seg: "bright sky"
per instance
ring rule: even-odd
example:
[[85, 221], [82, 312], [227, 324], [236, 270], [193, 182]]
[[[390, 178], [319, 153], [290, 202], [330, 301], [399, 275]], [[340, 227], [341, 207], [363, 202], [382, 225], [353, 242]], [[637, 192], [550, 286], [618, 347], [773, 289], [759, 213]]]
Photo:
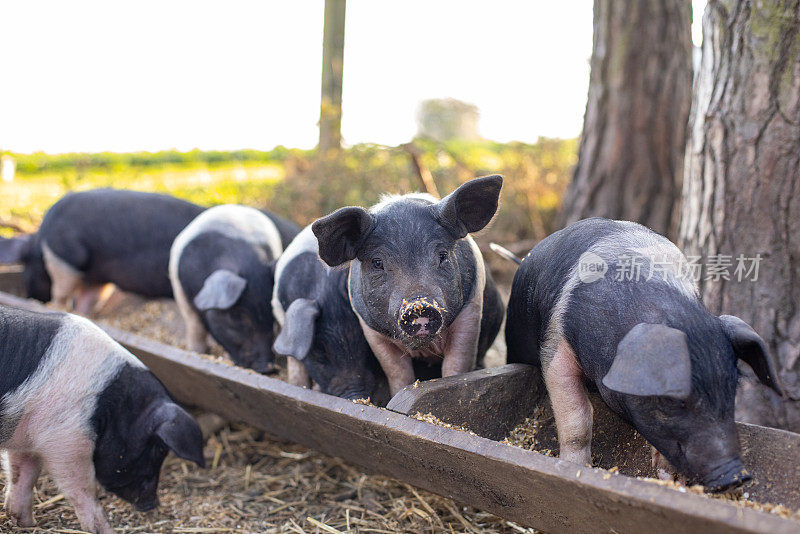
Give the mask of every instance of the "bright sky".
[[[111, 151], [265, 148], [280, 145], [310, 149], [317, 144], [320, 89], [323, 0], [202, 2], [198, 0], [146, 0], [134, 2], [5, 0], [0, 15], [0, 149], [22, 152]], [[535, 141], [539, 136], [574, 137], [580, 133], [588, 83], [592, 36], [592, 0], [483, 0], [408, 0], [402, 1], [348, 0], [345, 39], [343, 106], [343, 136], [346, 143], [372, 142], [394, 145], [410, 140], [416, 132], [416, 111], [421, 100], [448, 96], [478, 105], [481, 113], [480, 130], [484, 137], [500, 141]]]

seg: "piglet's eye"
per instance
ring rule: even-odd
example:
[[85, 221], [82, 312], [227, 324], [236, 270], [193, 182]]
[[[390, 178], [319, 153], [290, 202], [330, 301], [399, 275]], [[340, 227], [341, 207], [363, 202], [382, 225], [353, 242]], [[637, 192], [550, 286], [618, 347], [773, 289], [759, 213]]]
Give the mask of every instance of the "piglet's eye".
[[443, 251], [439, 253], [439, 259], [440, 265], [444, 263], [448, 260], [448, 253], [445, 251]]
[[375, 269], [382, 270], [384, 269], [383, 262], [380, 258], [373, 258], [372, 261], [372, 267]]

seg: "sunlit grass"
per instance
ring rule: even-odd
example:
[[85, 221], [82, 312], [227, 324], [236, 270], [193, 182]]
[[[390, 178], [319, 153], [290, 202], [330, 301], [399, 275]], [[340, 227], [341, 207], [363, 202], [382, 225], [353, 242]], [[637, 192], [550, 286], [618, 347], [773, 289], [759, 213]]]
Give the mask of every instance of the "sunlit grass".
[[[363, 144], [344, 150], [339, 158], [318, 160], [313, 153], [296, 150], [217, 152], [109, 154], [15, 155], [21, 163], [13, 183], [0, 182], [0, 221], [11, 221], [31, 229], [37, 226], [46, 210], [67, 192], [103, 187], [167, 193], [203, 205], [234, 203], [268, 208], [303, 225], [344, 205], [370, 206], [383, 193], [403, 193], [420, 189], [420, 183], [408, 154], [402, 148]], [[553, 229], [553, 222], [576, 160], [577, 140], [542, 139], [536, 144], [512, 143], [504, 144], [487, 141], [455, 141], [443, 143], [420, 139], [415, 141], [441, 193], [445, 194], [474, 176], [499, 173], [505, 176], [501, 210], [493, 226], [493, 235], [510, 240], [540, 238]], [[1, 235], [10, 235], [12, 230], [0, 228]]]
[[193, 166], [168, 165], [162, 168], [141, 168], [133, 167], [106, 169], [91, 169], [81, 172], [76, 169], [32, 174], [17, 173], [14, 182], [0, 182], [0, 219], [18, 219], [35, 225], [51, 205], [68, 192], [104, 187], [168, 193], [201, 204], [218, 204], [227, 203], [260, 204], [270, 197], [276, 183], [284, 178], [284, 167], [280, 164], [243, 164], [238, 163], [212, 166]]

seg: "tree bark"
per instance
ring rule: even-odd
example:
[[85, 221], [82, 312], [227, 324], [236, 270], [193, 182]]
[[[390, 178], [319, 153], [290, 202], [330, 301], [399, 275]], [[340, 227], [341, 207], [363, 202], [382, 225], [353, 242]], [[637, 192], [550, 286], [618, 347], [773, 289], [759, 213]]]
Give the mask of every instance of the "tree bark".
[[661, 233], [674, 237], [677, 232], [677, 206], [680, 196], [687, 121], [690, 106], [692, 75], [691, 52], [691, 5], [689, 0], [594, 0], [594, 36], [589, 90], [577, 167], [563, 203], [562, 223], [567, 224], [588, 216], [600, 216], [637, 221]]
[[326, 156], [339, 151], [341, 147], [342, 85], [343, 81], [343, 60], [346, 0], [325, 0], [325, 8], [323, 38], [323, 63], [321, 96], [319, 150], [321, 154]]
[[[686, 254], [701, 256], [705, 266], [715, 257], [732, 257], [730, 280], [700, 278], [703, 300], [712, 312], [736, 314], [755, 327], [779, 361], [781, 378], [790, 395], [800, 399], [800, 197], [800, 22], [798, 1], [711, 0], [705, 13], [703, 24], [704, 38], [701, 68], [697, 78], [687, 147], [680, 240]], [[758, 385], [746, 384], [737, 397], [737, 419], [800, 431], [800, 406], [795, 402], [785, 402]], [[741, 281], [733, 273], [739, 255], [749, 258], [761, 257], [757, 279], [750, 276]]]

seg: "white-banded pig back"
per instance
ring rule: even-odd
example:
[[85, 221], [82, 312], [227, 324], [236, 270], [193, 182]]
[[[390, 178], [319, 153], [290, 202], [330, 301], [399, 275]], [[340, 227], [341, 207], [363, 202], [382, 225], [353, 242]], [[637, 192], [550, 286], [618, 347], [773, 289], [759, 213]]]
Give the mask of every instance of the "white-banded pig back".
[[273, 296], [273, 313], [283, 328], [274, 345], [275, 353], [289, 357], [291, 367], [296, 363], [302, 366], [308, 377], [290, 375], [290, 382], [300, 386], [308, 386], [303, 380], [312, 379], [322, 392], [348, 399], [369, 398], [376, 400], [381, 382], [385, 381], [382, 371], [365, 338], [357, 318], [350, 305], [347, 287], [348, 268], [331, 268], [322, 262], [318, 254], [317, 241], [309, 226], [300, 233], [288, 247], [276, 265], [276, 281]]
[[506, 334], [509, 363], [530, 363], [542, 365], [551, 398], [562, 399], [552, 405], [565, 421], [576, 414], [582, 395], [581, 382], [573, 379], [576, 371], [594, 384], [609, 407], [630, 422], [679, 473], [716, 491], [723, 491], [750, 479], [742, 464], [734, 419], [738, 359], [750, 365], [763, 383], [781, 395], [781, 387], [765, 343], [751, 327], [737, 317], [712, 315], [700, 300], [685, 257], [671, 241], [635, 223], [596, 218], [579, 221], [539, 242], [524, 260], [515, 276], [509, 301]]
[[288, 304], [282, 304], [279, 292], [290, 293], [299, 289], [307, 296], [316, 294], [318, 290], [316, 282], [324, 277], [327, 267], [318, 259], [318, 242], [309, 225], [300, 231], [287, 246], [275, 265], [274, 276], [274, 288], [272, 298], [272, 306], [274, 315], [279, 324], [283, 326], [283, 320]]
[[271, 255], [270, 260], [276, 260], [280, 255], [282, 251], [281, 235], [273, 221], [263, 213], [256, 209], [238, 205], [220, 205], [208, 209], [193, 220], [175, 240], [172, 247], [172, 254], [180, 258], [180, 253], [185, 246], [200, 234], [208, 232], [216, 232], [234, 239], [240, 239], [263, 249]]
[[280, 234], [271, 220], [257, 209], [236, 205], [223, 205], [210, 208], [189, 225], [174, 241], [170, 259], [170, 277], [175, 288], [176, 298], [184, 316], [191, 312], [196, 314], [211, 335], [226, 351], [236, 363], [261, 372], [270, 372], [274, 370], [271, 346], [273, 342], [273, 317], [270, 299], [273, 292], [275, 262], [282, 252]]

